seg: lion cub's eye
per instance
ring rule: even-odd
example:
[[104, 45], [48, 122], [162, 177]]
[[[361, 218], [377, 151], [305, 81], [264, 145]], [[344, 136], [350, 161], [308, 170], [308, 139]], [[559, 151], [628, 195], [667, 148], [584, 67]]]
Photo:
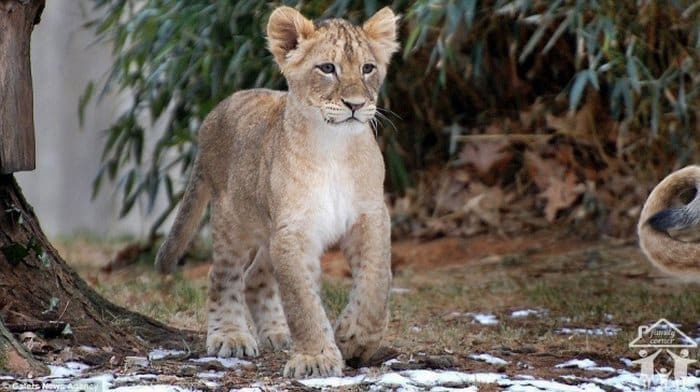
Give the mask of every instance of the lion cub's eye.
[[362, 66], [362, 73], [364, 74], [368, 74], [372, 72], [376, 67], [374, 64], [367, 63]]
[[327, 74], [331, 74], [335, 72], [335, 68], [334, 64], [330, 63], [325, 63], [317, 66], [323, 73]]

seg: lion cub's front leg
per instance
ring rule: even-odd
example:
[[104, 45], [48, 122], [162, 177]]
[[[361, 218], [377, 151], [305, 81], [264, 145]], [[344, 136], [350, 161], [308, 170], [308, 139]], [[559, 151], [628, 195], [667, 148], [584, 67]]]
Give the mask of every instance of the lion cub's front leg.
[[335, 343], [332, 328], [326, 316], [312, 271], [308, 266], [319, 262], [319, 257], [321, 252], [302, 229], [293, 229], [287, 226], [272, 235], [270, 246], [270, 253], [275, 268], [274, 272], [281, 292], [281, 297], [290, 330], [293, 338], [294, 350], [292, 356], [285, 366], [283, 376], [297, 378], [335, 376], [341, 375], [344, 365], [341, 354]]
[[378, 349], [387, 325], [388, 317], [388, 301], [391, 282], [390, 239], [390, 219], [387, 211], [384, 206], [376, 211], [362, 214], [346, 236], [341, 240], [341, 247], [351, 266], [353, 279], [353, 285], [347, 305], [337, 320], [335, 331], [337, 343], [345, 359], [358, 359], [362, 362], [367, 361]]

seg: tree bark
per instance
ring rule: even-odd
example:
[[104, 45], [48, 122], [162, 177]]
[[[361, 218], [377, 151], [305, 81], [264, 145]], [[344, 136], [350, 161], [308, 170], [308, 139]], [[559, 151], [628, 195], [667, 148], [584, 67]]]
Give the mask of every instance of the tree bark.
[[0, 0], [0, 55], [0, 112], [0, 174], [6, 174], [23, 170], [33, 170], [35, 166], [35, 145], [34, 132], [32, 82], [30, 70], [30, 38], [33, 27], [38, 22], [44, 6], [44, 0]]
[[58, 325], [63, 327], [62, 339], [72, 344], [110, 349], [108, 358], [145, 352], [154, 346], [189, 348], [201, 342], [200, 333], [174, 329], [149, 318], [110, 303], [89, 287], [64, 261], [46, 238], [31, 207], [24, 198], [13, 176], [5, 173], [34, 168], [34, 148], [31, 74], [29, 64], [29, 43], [33, 25], [38, 22], [44, 4], [44, 0], [0, 0], [0, 370], [24, 376], [45, 374], [48, 369], [26, 352], [16, 340], [7, 326], [20, 326], [26, 331], [38, 327], [37, 334], [45, 333]]

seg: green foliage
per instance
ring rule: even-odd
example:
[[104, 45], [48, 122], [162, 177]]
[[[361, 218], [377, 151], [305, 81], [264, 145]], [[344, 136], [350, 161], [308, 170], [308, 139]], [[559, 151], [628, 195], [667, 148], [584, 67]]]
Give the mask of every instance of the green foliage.
[[18, 243], [14, 243], [4, 247], [0, 249], [7, 260], [12, 266], [16, 266], [18, 264], [22, 261], [29, 255], [29, 249], [23, 245]]
[[[382, 95], [384, 108], [396, 113], [396, 131], [383, 132], [381, 142], [386, 157], [389, 191], [402, 191], [413, 184], [413, 171], [448, 159], [449, 134], [443, 131], [455, 123], [464, 126], [484, 124], [495, 116], [514, 116], [541, 97], [555, 109], [576, 111], [588, 94], [598, 94], [609, 109], [609, 115], [648, 144], [660, 135], [673, 135], [669, 144], [683, 155], [690, 154], [685, 144], [691, 136], [699, 99], [700, 6], [687, 1], [538, 0], [430, 0], [406, 1], [313, 0], [295, 5], [310, 18], [341, 16], [358, 23], [386, 4], [404, 16], [402, 26], [403, 51], [395, 60]], [[280, 4], [246, 0], [92, 0], [103, 16], [87, 25], [113, 46], [114, 64], [99, 97], [110, 91], [127, 91], [134, 100], [106, 132], [101, 166], [93, 187], [97, 194], [105, 178], [116, 183], [123, 197], [122, 216], [128, 213], [139, 199], [146, 199], [149, 213], [161, 191], [171, 203], [155, 222], [154, 232], [174, 208], [182, 193], [186, 176], [196, 153], [196, 134], [199, 123], [216, 104], [236, 90], [255, 87], [284, 88], [284, 82], [265, 47], [264, 31], [268, 14]], [[95, 94], [95, 85], [90, 83], [79, 103], [81, 113]], [[153, 146], [147, 146], [145, 134], [154, 132], [156, 122], [164, 125], [164, 133], [147, 138], [157, 140]]]
[[26, 245], [19, 243], [12, 243], [0, 248], [0, 252], [2, 252], [7, 261], [13, 266], [17, 265], [33, 252], [40, 260], [45, 267], [50, 261], [50, 256], [48, 258], [38, 242], [32, 237]]

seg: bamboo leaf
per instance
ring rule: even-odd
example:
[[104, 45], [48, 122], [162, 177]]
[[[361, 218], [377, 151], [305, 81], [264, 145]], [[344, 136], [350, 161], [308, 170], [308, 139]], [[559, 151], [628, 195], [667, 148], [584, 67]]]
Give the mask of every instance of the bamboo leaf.
[[78, 111], [79, 120], [79, 124], [81, 128], [84, 126], [84, 121], [85, 109], [87, 104], [91, 99], [94, 93], [94, 89], [95, 85], [93, 81], [90, 81], [87, 85], [83, 93], [79, 98]]
[[589, 70], [583, 70], [576, 74], [569, 96], [569, 110], [575, 110], [578, 106], [588, 81], [589, 81]]

